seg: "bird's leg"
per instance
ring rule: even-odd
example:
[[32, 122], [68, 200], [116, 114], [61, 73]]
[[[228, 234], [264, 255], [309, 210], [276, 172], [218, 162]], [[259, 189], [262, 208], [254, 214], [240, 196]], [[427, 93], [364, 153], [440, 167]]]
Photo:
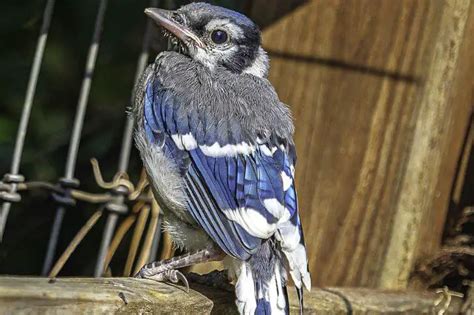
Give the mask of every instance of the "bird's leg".
[[162, 282], [165, 281], [169, 281], [176, 284], [180, 279], [189, 291], [189, 285], [185, 276], [179, 271], [177, 269], [193, 265], [199, 263], [220, 260], [225, 256], [220, 249], [212, 248], [205, 248], [207, 249], [200, 250], [176, 257], [147, 264], [137, 273], [136, 278], [144, 278]]

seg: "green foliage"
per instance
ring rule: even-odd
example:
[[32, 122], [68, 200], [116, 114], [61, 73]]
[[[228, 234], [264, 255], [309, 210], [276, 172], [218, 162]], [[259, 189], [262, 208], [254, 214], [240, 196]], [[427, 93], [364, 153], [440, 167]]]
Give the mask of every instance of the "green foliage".
[[11, 138], [10, 138], [14, 133], [15, 129], [15, 125], [13, 121], [9, 120], [5, 117], [0, 117], [0, 144], [6, 143], [7, 142], [11, 140]]

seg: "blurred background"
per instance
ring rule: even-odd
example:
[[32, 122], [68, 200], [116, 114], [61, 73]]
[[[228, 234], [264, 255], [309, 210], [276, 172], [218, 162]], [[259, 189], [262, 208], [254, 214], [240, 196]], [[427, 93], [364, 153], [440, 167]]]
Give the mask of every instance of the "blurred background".
[[[209, 2], [244, 12], [262, 27], [264, 47], [271, 57], [270, 79], [282, 100], [290, 106], [295, 118], [298, 159], [297, 180], [302, 220], [309, 249], [310, 265], [315, 285], [393, 288], [447, 286], [464, 292], [474, 276], [474, 160], [473, 156], [474, 54], [474, 4], [470, 1], [310, 0], [304, 1], [223, 0]], [[62, 177], [89, 46], [93, 32], [99, 0], [56, 1], [19, 172], [29, 181], [38, 180], [55, 183]], [[130, 104], [136, 66], [146, 25], [144, 10], [150, 3], [145, 0], [109, 1], [88, 104], [75, 173], [84, 191], [101, 192], [94, 180], [89, 159], [98, 158], [105, 178], [110, 180], [116, 172], [125, 121], [125, 113]], [[0, 176], [9, 172], [17, 130], [46, 0], [15, 1], [8, 0], [1, 3], [0, 33], [3, 42], [0, 56]], [[40, 275], [57, 205], [46, 190], [22, 192], [22, 202], [13, 204], [0, 247], [0, 274]], [[105, 222], [103, 217], [84, 239], [59, 275], [92, 276]], [[66, 211], [55, 258], [59, 256], [97, 207], [79, 202]], [[124, 266], [132, 235], [128, 232], [110, 264], [110, 274], [119, 275]], [[151, 37], [150, 61], [167, 45], [155, 28]], [[139, 179], [142, 164], [133, 148], [128, 172], [133, 182]], [[176, 8], [189, 1], [160, 1], [161, 8]]]

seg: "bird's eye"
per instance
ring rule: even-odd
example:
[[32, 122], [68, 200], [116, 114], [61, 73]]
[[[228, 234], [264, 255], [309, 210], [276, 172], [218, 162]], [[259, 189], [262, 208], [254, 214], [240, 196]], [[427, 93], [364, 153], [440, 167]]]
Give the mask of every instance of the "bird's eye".
[[216, 44], [222, 44], [228, 41], [228, 35], [225, 31], [221, 30], [214, 30], [211, 34], [211, 40]]

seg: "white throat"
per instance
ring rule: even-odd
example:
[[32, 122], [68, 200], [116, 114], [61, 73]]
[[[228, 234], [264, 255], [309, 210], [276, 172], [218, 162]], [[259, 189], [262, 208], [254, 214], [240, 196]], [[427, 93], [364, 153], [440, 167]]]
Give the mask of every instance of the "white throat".
[[263, 78], [267, 76], [268, 75], [269, 63], [269, 59], [265, 50], [261, 47], [260, 46], [258, 51], [257, 56], [254, 61], [250, 66], [243, 70], [244, 73], [252, 74], [252, 75]]
[[[237, 48], [233, 47], [229, 49], [224, 51], [215, 51], [211, 53], [200, 48], [190, 51], [194, 59], [213, 71], [218, 60], [229, 59], [235, 52]], [[266, 78], [268, 74], [269, 66], [269, 59], [264, 49], [260, 46], [255, 59], [248, 67], [243, 70], [243, 74], [244, 73], [250, 74], [262, 78]]]

